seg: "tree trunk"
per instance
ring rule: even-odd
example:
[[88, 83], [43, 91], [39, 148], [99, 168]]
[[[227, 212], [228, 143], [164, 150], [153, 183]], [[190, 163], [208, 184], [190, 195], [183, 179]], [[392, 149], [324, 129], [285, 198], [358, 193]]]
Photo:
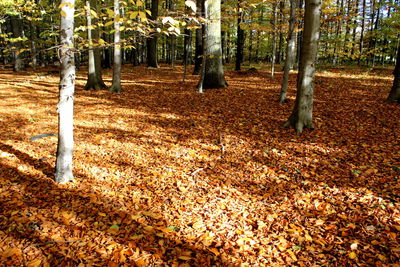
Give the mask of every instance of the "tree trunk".
[[[21, 71], [25, 69], [23, 61], [21, 54], [21, 50], [22, 46], [21, 41], [18, 41], [14, 43], [16, 50], [17, 51], [13, 51], [14, 59], [14, 71], [19, 72], [17, 71]], [[10, 17], [13, 35], [13, 38], [22, 38], [23, 36], [23, 26], [21, 18], [17, 15], [18, 16], [12, 16]]]
[[276, 15], [277, 3], [275, 2], [273, 3], [272, 18], [272, 28], [273, 32], [272, 37], [272, 51], [271, 70], [271, 78], [274, 78], [275, 69], [276, 55], [276, 32], [277, 26], [276, 28], [277, 20], [277, 13]]
[[314, 86], [313, 82], [315, 74], [315, 63], [318, 49], [319, 33], [320, 24], [321, 0], [305, 0], [304, 29], [302, 47], [300, 58], [300, 63], [298, 76], [296, 102], [293, 110], [288, 120], [284, 125], [285, 127], [292, 126], [298, 133], [302, 132], [303, 128], [308, 128], [313, 129], [312, 115], [313, 105]]
[[397, 56], [396, 65], [393, 73], [394, 77], [394, 82], [388, 97], [386, 100], [386, 102], [390, 103], [392, 102], [396, 102], [400, 103], [400, 46], [398, 46]]
[[[196, 29], [195, 49], [195, 62], [193, 74], [195, 74], [196, 75], [200, 73], [201, 67], [202, 58], [203, 50], [203, 33], [204, 27], [201, 27]], [[197, 16], [202, 16], [203, 9], [204, 5], [204, 1], [202, 0], [197, 0], [196, 3], [196, 10]]]
[[58, 183], [64, 183], [73, 180], [72, 163], [72, 157], [74, 144], [73, 135], [73, 115], [74, 101], [75, 79], [74, 50], [73, 36], [74, 30], [74, 10], [75, 0], [61, 0], [61, 17], [60, 34], [61, 38], [60, 57], [60, 77], [59, 92], [58, 115], [58, 141], [56, 158], [55, 181]]
[[191, 30], [186, 28], [184, 31], [184, 56], [183, 54], [184, 62], [184, 74], [183, 81], [185, 81], [187, 71], [187, 67], [190, 63], [191, 62], [192, 48], [192, 32]]
[[362, 8], [361, 25], [360, 39], [359, 52], [358, 65], [360, 65], [362, 59], [364, 43], [364, 39], [365, 23], [366, 5], [366, 0], [362, 0]]
[[[101, 57], [100, 53], [99, 48], [95, 48], [93, 45], [93, 38], [97, 42], [99, 38], [98, 29], [99, 26], [92, 30], [91, 4], [92, 2], [96, 8], [95, 1], [97, 0], [90, 0], [92, 1], [86, 0], [87, 15], [86, 13], [87, 19], [87, 29], [88, 27], [87, 33], [89, 45], [88, 58], [88, 78], [86, 84], [84, 88], [86, 90], [99, 90], [107, 87], [106, 86], [102, 79], [101, 61]], [[93, 23], [96, 25], [96, 21]]]
[[205, 89], [219, 88], [226, 87], [227, 83], [225, 79], [222, 61], [221, 40], [221, 7], [220, 0], [207, 0], [205, 5], [207, 5], [208, 11], [208, 21], [206, 41], [206, 57], [205, 64], [204, 83], [203, 85]]
[[241, 27], [241, 23], [243, 18], [243, 13], [241, 10], [241, 2], [242, 1], [238, 0], [237, 7], [238, 16], [237, 21], [237, 34], [236, 51], [236, 55], [235, 70], [240, 72], [241, 68], [241, 64], [243, 61], [243, 54], [245, 38], [244, 35], [244, 31]]
[[[157, 47], [157, 42], [158, 36], [157, 38], [156, 32], [152, 32], [153, 35], [147, 39], [147, 61], [148, 67], [158, 68]], [[151, 3], [151, 14], [150, 19], [154, 22], [154, 24], [157, 19], [158, 15], [158, 10], [159, 0], [152, 0]]]
[[284, 68], [284, 73], [283, 77], [279, 102], [282, 103], [286, 101], [287, 88], [288, 88], [289, 75], [294, 57], [295, 55], [295, 41], [296, 33], [295, 35], [296, 16], [297, 0], [290, 0], [290, 11], [289, 26], [287, 42], [286, 53], [286, 58]]
[[120, 92], [121, 90], [121, 68], [122, 62], [121, 51], [120, 34], [121, 36], [120, 27], [120, 22], [121, 21], [116, 18], [120, 18], [120, 7], [119, 0], [114, 0], [114, 26], [115, 30], [114, 35], [114, 54], [113, 75], [112, 84], [109, 90], [111, 92]]

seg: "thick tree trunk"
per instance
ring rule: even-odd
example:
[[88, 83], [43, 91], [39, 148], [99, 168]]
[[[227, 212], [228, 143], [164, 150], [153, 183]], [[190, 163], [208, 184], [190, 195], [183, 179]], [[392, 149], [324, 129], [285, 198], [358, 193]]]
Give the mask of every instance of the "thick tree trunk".
[[305, 3], [304, 28], [302, 48], [300, 58], [300, 63], [298, 76], [296, 102], [293, 110], [288, 120], [284, 125], [286, 127], [291, 126], [295, 128], [298, 133], [302, 132], [303, 128], [308, 128], [312, 129], [314, 128], [312, 120], [314, 86], [313, 82], [315, 74], [315, 63], [318, 49], [319, 33], [320, 24], [321, 0], [306, 0]]
[[287, 41], [286, 54], [286, 58], [284, 68], [284, 73], [283, 77], [279, 102], [282, 103], [286, 101], [287, 88], [288, 88], [289, 75], [294, 57], [295, 55], [295, 41], [296, 33], [295, 35], [296, 16], [297, 0], [290, 0], [290, 11], [289, 28]]
[[[203, 50], [203, 33], [204, 27], [201, 27], [196, 29], [195, 48], [195, 62], [193, 74], [197, 75], [198, 74], [200, 73], [202, 60]], [[198, 16], [202, 16], [203, 9], [204, 5], [204, 1], [202, 0], [197, 0], [196, 3], [196, 7], [197, 11], [196, 12]]]
[[58, 139], [55, 174], [55, 181], [58, 183], [64, 183], [73, 180], [72, 164], [72, 157], [74, 144], [73, 135], [73, 113], [74, 101], [75, 79], [74, 50], [73, 36], [74, 30], [74, 10], [75, 0], [61, 0], [61, 11], [62, 9], [60, 32], [61, 39], [60, 56], [60, 77], [59, 92], [58, 115]]
[[395, 69], [393, 73], [394, 77], [393, 85], [390, 92], [388, 97], [386, 100], [386, 102], [390, 103], [392, 102], [396, 102], [400, 103], [400, 46], [398, 46], [397, 57]]
[[187, 67], [190, 63], [191, 62], [192, 48], [192, 31], [189, 29], [185, 29], [184, 32], [184, 56], [183, 54], [184, 62], [184, 74], [183, 81], [185, 81], [187, 71]]
[[120, 22], [121, 21], [116, 18], [120, 18], [120, 7], [119, 0], [114, 0], [114, 26], [115, 30], [114, 35], [114, 54], [113, 75], [112, 84], [109, 90], [111, 92], [120, 92], [122, 88], [121, 87], [121, 68], [122, 64], [121, 45], [120, 38], [121, 34], [120, 29]]
[[243, 56], [244, 44], [245, 40], [244, 31], [241, 27], [241, 23], [243, 18], [243, 13], [241, 10], [241, 2], [242, 1], [238, 0], [237, 7], [238, 16], [237, 21], [237, 32], [236, 51], [236, 55], [235, 70], [240, 72], [241, 68], [241, 64], [243, 61]]
[[[158, 38], [156, 32], [153, 32], [153, 35], [147, 39], [147, 61], [148, 67], [156, 68], [160, 67], [158, 66], [157, 49], [157, 42]], [[152, 0], [151, 3], [151, 15], [150, 17], [154, 24], [157, 19], [158, 15], [158, 10], [159, 0]]]
[[227, 83], [225, 79], [222, 61], [221, 40], [221, 5], [220, 0], [207, 0], [208, 10], [208, 15], [207, 19], [209, 20], [207, 28], [206, 45], [206, 57], [204, 79], [204, 83], [203, 85], [205, 89], [219, 88], [226, 87]]

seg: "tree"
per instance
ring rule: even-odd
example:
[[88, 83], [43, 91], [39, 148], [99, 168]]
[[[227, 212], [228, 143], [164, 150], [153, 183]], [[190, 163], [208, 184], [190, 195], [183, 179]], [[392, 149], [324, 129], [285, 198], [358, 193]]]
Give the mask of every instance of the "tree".
[[400, 103], [400, 46], [398, 46], [397, 57], [396, 61], [396, 65], [393, 73], [394, 77], [394, 81], [390, 92], [388, 97], [386, 100], [386, 102], [390, 103], [392, 102], [396, 102]]
[[245, 38], [244, 31], [241, 26], [241, 25], [243, 18], [243, 14], [241, 4], [241, 0], [238, 0], [237, 5], [237, 13], [238, 11], [237, 18], [237, 30], [236, 49], [236, 53], [235, 70], [240, 72], [241, 68], [241, 64], [243, 61], [244, 48]]
[[[193, 74], [197, 75], [198, 74], [200, 73], [202, 59], [203, 49], [203, 38], [204, 26], [203, 29], [200, 27], [196, 29], [195, 34], [196, 32], [195, 43], [195, 62]], [[196, 0], [196, 12], [197, 16], [201, 16], [203, 11], [204, 4], [204, 0]]]
[[312, 120], [313, 101], [314, 89], [315, 63], [318, 49], [319, 33], [320, 24], [321, 0], [306, 0], [305, 3], [304, 28], [302, 45], [300, 57], [300, 62], [297, 85], [297, 92], [295, 106], [288, 120], [284, 125], [285, 127], [292, 126], [298, 133], [302, 132], [303, 128], [308, 128], [312, 129], [314, 128]]
[[[99, 36], [98, 25], [93, 31], [92, 21], [92, 17], [91, 2], [96, 5], [96, 0], [90, 0], [92, 1], [87, 0], [86, 3], [87, 15], [86, 13], [87, 23], [87, 33], [89, 48], [88, 55], [89, 53], [88, 62], [88, 77], [87, 82], [84, 88], [86, 90], [98, 90], [106, 88], [106, 86], [102, 78], [101, 59], [99, 48], [93, 47], [93, 38], [98, 42]], [[97, 24], [96, 22], [93, 24]]]
[[[158, 38], [155, 32], [153, 32], [153, 35], [147, 39], [147, 61], [148, 67], [158, 68], [157, 49], [157, 40]], [[150, 19], [155, 23], [157, 19], [158, 15], [158, 8], [159, 0], [152, 0], [151, 3], [151, 14]]]
[[114, 35], [114, 56], [113, 75], [112, 84], [109, 90], [111, 92], [120, 92], [121, 90], [121, 67], [122, 63], [121, 50], [121, 44], [120, 39], [121, 35], [120, 26], [120, 7], [119, 0], [114, 0], [114, 30], [115, 28]]
[[221, 4], [220, 0], [207, 0], [205, 4], [207, 7], [207, 31], [205, 43], [206, 49], [205, 60], [205, 64], [204, 81], [203, 85], [205, 89], [209, 89], [226, 87], [227, 83], [225, 79], [222, 61], [221, 40]]
[[281, 103], [285, 102], [288, 85], [289, 77], [289, 73], [293, 64], [294, 57], [295, 55], [295, 39], [296, 35], [295, 32], [296, 16], [296, 12], [297, 0], [290, 0], [290, 9], [289, 28], [287, 40], [286, 55], [286, 57], [284, 67], [284, 73], [282, 83], [280, 96], [279, 101]]
[[61, 46], [59, 51], [60, 55], [60, 75], [59, 92], [58, 115], [58, 141], [56, 159], [55, 181], [59, 183], [64, 183], [73, 180], [72, 164], [72, 157], [74, 144], [73, 133], [73, 115], [74, 101], [75, 79], [74, 45], [73, 41], [74, 25], [74, 10], [75, 0], [61, 0], [60, 8], [61, 8], [60, 40]]
[[13, 50], [14, 58], [14, 71], [21, 71], [24, 69], [24, 65], [23, 60], [21, 55], [22, 43], [20, 39], [24, 38], [23, 37], [23, 25], [22, 20], [19, 15], [14, 15], [10, 17], [11, 23], [11, 24], [13, 35], [15, 42], [15, 46], [16, 48], [14, 52]]

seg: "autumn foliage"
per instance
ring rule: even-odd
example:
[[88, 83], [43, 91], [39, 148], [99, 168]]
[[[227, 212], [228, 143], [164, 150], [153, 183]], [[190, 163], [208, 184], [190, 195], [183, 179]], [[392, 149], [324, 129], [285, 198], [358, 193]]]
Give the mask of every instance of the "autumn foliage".
[[[46, 70], [18, 73], [2, 70], [0, 78], [0, 126], [2, 130], [0, 146], [0, 262], [2, 266], [299, 266], [395, 266], [400, 260], [400, 222], [399, 199], [400, 194], [399, 105], [383, 103], [392, 83], [391, 70], [366, 71], [361, 69], [328, 69], [317, 73], [314, 112], [315, 130], [296, 135], [293, 130], [281, 127], [289, 115], [294, 102], [295, 74], [290, 78], [289, 103], [281, 105], [275, 101], [279, 95], [281, 72], [272, 81], [263, 69], [255, 74], [239, 75], [232, 71], [225, 72], [229, 87], [200, 94], [196, 93], [197, 76], [188, 76], [186, 82], [181, 81], [182, 69], [163, 67], [159, 69], [126, 66], [122, 75], [122, 93], [116, 94], [105, 91], [84, 91], [86, 72], [78, 72], [75, 111], [74, 183], [59, 185], [53, 182], [57, 137], [47, 137], [30, 143], [29, 138], [37, 134], [57, 132], [57, 75], [49, 75]], [[105, 82], [110, 85], [112, 74], [107, 72]]]

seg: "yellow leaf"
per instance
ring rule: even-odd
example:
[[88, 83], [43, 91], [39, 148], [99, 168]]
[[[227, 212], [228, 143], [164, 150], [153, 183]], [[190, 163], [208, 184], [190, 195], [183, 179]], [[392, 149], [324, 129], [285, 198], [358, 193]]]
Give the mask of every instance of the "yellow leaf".
[[66, 17], [67, 15], [65, 11], [61, 10], [60, 13], [62, 17]]
[[381, 254], [378, 255], [379, 260], [384, 261], [388, 260], [386, 258], [386, 257]]
[[178, 256], [179, 259], [184, 260], [188, 260], [193, 259], [191, 257], [187, 256]]
[[323, 220], [319, 219], [315, 221], [315, 225], [317, 226], [322, 225], [326, 222]]
[[143, 213], [142, 211], [142, 214], [148, 217], [150, 217], [154, 219], [158, 219], [162, 218], [162, 215], [151, 212], [144, 211]]
[[305, 234], [305, 237], [307, 241], [312, 241], [312, 237], [308, 234]]
[[30, 261], [27, 265], [27, 267], [39, 267], [41, 265], [42, 261], [41, 259], [36, 259], [32, 261]]
[[147, 232], [153, 232], [154, 230], [155, 229], [151, 226], [146, 226], [142, 228]]
[[349, 258], [351, 259], [355, 259], [357, 256], [358, 255], [354, 252], [350, 252], [348, 255]]
[[6, 250], [2, 253], [2, 257], [5, 258], [16, 255], [16, 256], [20, 256], [22, 253], [20, 249], [18, 248], [10, 248]]
[[291, 258], [295, 261], [297, 261], [297, 258], [293, 251], [289, 250], [286, 252], [288, 252]]
[[221, 255], [220, 254], [219, 250], [216, 248], [210, 248], [209, 251], [213, 253], [217, 256]]
[[100, 212], [98, 212], [98, 215], [103, 216], [103, 217], [108, 216], [104, 213]]
[[12, 211], [11, 216], [13, 216], [19, 213], [19, 211]]
[[103, 25], [106, 27], [112, 25], [114, 22], [115, 21], [109, 21]]

